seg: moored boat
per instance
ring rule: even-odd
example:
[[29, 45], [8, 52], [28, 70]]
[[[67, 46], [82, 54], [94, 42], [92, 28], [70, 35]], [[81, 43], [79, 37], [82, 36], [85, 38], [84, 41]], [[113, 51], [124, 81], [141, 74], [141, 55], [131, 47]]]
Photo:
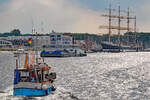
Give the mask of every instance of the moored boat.
[[72, 49], [64, 49], [49, 51], [51, 50], [45, 50], [41, 51], [40, 56], [43, 57], [76, 57], [87, 56], [86, 52], [82, 51], [84, 50], [78, 49], [74, 49], [70, 48]]
[[119, 52], [121, 48], [122, 47], [120, 47], [116, 44], [109, 42], [101, 42], [102, 50], [102, 51], [111, 52]]
[[63, 56], [63, 51], [60, 50], [48, 51], [43, 50], [40, 54], [41, 57], [63, 57], [64, 55]]
[[131, 45], [125, 45], [121, 44], [119, 47], [118, 45], [111, 42], [101, 42], [102, 47], [103, 49], [102, 48], [103, 51], [114, 52], [118, 52], [122, 51], [127, 52], [132, 52], [139, 51], [140, 50], [141, 52], [142, 48], [142, 47], [138, 45], [137, 46]]

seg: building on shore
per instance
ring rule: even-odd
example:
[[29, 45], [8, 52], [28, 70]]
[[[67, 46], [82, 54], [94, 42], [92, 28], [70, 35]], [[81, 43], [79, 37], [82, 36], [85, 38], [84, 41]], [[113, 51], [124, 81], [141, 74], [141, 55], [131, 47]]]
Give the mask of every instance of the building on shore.
[[73, 39], [72, 35], [67, 35], [60, 33], [50, 33], [50, 43], [49, 47], [52, 48], [68, 48], [73, 46]]
[[[14, 36], [0, 37], [0, 40], [5, 40], [9, 41], [12, 45], [11, 47], [13, 48], [17, 48], [32, 49], [36, 47], [41, 50], [56, 49], [60, 49], [75, 48], [79, 48], [85, 51], [90, 50], [94, 48], [95, 50], [95, 47], [99, 47], [97, 46], [98, 44], [95, 45], [95, 40], [93, 39], [78, 39], [74, 36], [72, 35], [74, 34], [60, 33], [52, 32], [48, 34], [38, 34], [36, 35], [32, 34], [25, 36], [26, 35]], [[30, 43], [29, 41], [30, 39]]]
[[[0, 37], [0, 41], [1, 40], [9, 41], [13, 46], [11, 47], [16, 48], [32, 48], [36, 45], [40, 48], [41, 48], [45, 45], [49, 45], [50, 43], [50, 37], [48, 36], [9, 36], [7, 37]], [[28, 42], [29, 39], [32, 39], [32, 43], [30, 45]], [[37, 38], [37, 42], [36, 40]]]
[[[12, 47], [17, 48], [34, 48], [36, 45], [39, 49], [46, 48], [68, 48], [73, 46], [73, 39], [72, 35], [67, 35], [60, 33], [51, 33], [48, 35], [42, 35], [34, 36], [36, 35], [26, 36], [12, 36], [4, 37], [0, 37], [0, 40], [4, 40], [7, 41], [13, 45]], [[28, 41], [30, 38], [32, 41], [33, 42], [29, 44]], [[1, 43], [3, 43], [2, 41]]]
[[4, 39], [0, 39], [0, 48], [12, 48], [13, 47], [12, 42], [9, 41]]

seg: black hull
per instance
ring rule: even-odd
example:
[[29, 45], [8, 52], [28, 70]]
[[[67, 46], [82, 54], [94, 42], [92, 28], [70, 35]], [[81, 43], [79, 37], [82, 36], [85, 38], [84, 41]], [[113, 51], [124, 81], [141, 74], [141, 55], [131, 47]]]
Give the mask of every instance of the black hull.
[[105, 52], [121, 52], [125, 51], [126, 52], [130, 52], [141, 51], [141, 48], [140, 47], [138, 48], [133, 47], [124, 45], [119, 46], [116, 44], [111, 43], [107, 42], [102, 42], [101, 44], [102, 46], [102, 50]]
[[106, 42], [102, 42], [101, 44], [102, 48], [102, 51], [111, 52], [118, 52], [122, 49], [120, 47], [115, 44], [110, 43]]

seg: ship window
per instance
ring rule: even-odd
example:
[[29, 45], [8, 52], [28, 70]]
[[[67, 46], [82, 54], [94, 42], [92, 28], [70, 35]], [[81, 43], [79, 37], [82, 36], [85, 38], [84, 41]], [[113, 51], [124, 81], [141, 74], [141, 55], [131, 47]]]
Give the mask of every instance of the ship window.
[[29, 80], [29, 72], [24, 71], [20, 71], [20, 76], [19, 74], [20, 78], [19, 77], [20, 80], [18, 81], [23, 82], [28, 82]]
[[61, 35], [57, 35], [57, 37], [61, 37]]
[[29, 76], [29, 72], [23, 72], [22, 70], [21, 75], [22, 76]]
[[55, 37], [55, 35], [50, 35], [50, 37]]

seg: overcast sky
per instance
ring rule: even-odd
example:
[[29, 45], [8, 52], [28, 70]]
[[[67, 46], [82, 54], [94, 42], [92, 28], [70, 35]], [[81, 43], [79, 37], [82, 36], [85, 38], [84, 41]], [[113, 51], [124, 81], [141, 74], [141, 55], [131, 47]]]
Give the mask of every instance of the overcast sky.
[[[8, 32], [15, 28], [20, 29], [22, 33], [31, 33], [31, 32], [33, 25], [37, 32], [41, 33], [41, 32], [43, 28], [43, 33], [48, 33], [52, 31], [53, 30], [57, 32], [80, 32], [97, 33], [101, 33], [105, 32], [104, 30], [100, 29], [99, 28], [100, 25], [103, 25], [108, 21], [102, 17], [101, 18], [101, 14], [106, 13], [105, 8], [107, 8], [109, 4], [110, 0], [0, 0], [0, 23], [1, 21], [0, 28], [0, 32]], [[137, 21], [138, 31], [149, 32], [150, 32], [150, 4], [150, 0], [111, 0], [113, 8], [118, 8], [116, 7], [120, 4], [122, 9], [126, 9], [129, 7], [135, 13], [132, 15], [137, 15]]]

